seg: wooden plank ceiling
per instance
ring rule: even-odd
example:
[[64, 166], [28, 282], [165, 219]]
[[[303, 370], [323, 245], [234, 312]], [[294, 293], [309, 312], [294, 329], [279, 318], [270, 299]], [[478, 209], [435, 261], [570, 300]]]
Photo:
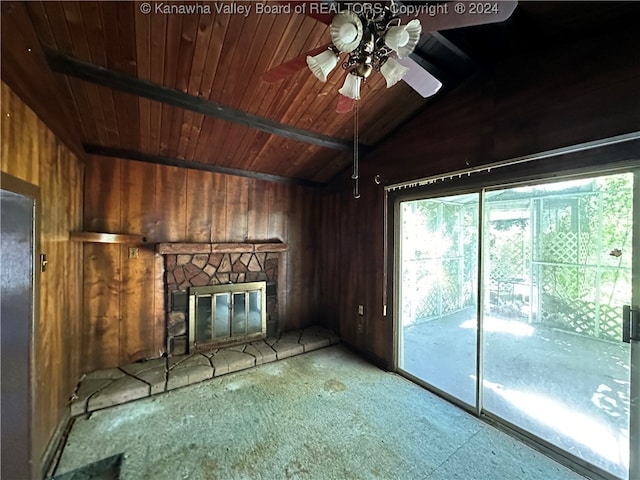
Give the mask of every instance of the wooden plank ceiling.
[[[142, 14], [139, 2], [26, 2], [27, 9], [43, 49], [70, 57], [278, 122], [350, 142], [353, 137], [353, 114], [335, 114], [337, 95], [345, 74], [339, 67], [323, 85], [306, 69], [275, 84], [264, 83], [259, 76], [269, 69], [330, 41], [327, 25], [307, 16], [296, 14], [257, 14], [254, 7], [249, 15], [216, 12], [216, 6], [224, 2], [209, 2], [211, 14]], [[224, 167], [325, 183], [347, 167], [351, 160], [351, 153], [282, 137], [78, 79], [67, 75], [65, 80], [73, 110], [80, 121], [84, 143]], [[376, 73], [363, 87], [359, 115], [361, 144], [372, 146], [377, 143], [419, 109], [426, 102], [403, 82], [386, 90], [383, 77]], [[226, 2], [236, 6], [244, 2]]]

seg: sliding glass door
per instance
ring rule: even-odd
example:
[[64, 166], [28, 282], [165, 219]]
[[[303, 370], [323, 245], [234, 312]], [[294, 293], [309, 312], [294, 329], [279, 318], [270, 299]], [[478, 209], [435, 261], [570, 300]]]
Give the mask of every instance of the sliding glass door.
[[[399, 369], [429, 387], [536, 439], [552, 450], [602, 473], [625, 479], [629, 478], [630, 446], [638, 452], [638, 401], [632, 409], [632, 391], [638, 396], [640, 346], [638, 341], [623, 342], [631, 317], [639, 318], [638, 252], [632, 253], [640, 212], [634, 212], [634, 194], [639, 203], [633, 172], [575, 180], [512, 188], [498, 188], [462, 195], [403, 201], [398, 204], [398, 359]], [[637, 467], [633, 458], [630, 463], [635, 476]]]
[[497, 190], [487, 193], [484, 267], [485, 302], [483, 306], [484, 332], [483, 409], [494, 414], [589, 463], [622, 478], [626, 478], [629, 462], [630, 344], [622, 342], [622, 308], [632, 302], [632, 221], [633, 175], [629, 173], [531, 187]]
[[472, 407], [476, 402], [476, 386], [475, 382], [476, 364], [477, 299], [478, 193], [404, 202], [400, 207], [401, 267], [400, 297], [401, 301], [398, 366], [407, 373]]

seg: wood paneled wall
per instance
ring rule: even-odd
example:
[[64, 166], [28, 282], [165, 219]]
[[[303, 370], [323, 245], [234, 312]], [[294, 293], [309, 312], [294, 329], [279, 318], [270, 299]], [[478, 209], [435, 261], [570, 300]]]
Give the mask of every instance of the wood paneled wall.
[[[346, 178], [323, 197], [320, 221], [321, 248], [320, 297], [327, 324], [339, 333], [343, 339], [380, 364], [391, 366], [393, 358], [393, 339], [391, 303], [387, 317], [382, 315], [384, 190], [373, 182], [374, 175], [381, 175], [383, 185], [454, 171], [474, 166], [640, 130], [640, 69], [637, 62], [630, 61], [640, 49], [640, 37], [634, 32], [622, 31], [615, 35], [524, 58], [508, 59], [431, 106], [360, 163], [362, 197], [357, 201], [350, 197], [350, 181]], [[558, 160], [557, 171], [580, 166], [579, 158], [571, 164]], [[357, 314], [357, 304], [364, 304], [365, 315], [361, 319]], [[600, 160], [603, 164], [617, 159], [605, 156]]]
[[34, 459], [40, 460], [50, 439], [63, 416], [65, 408], [74, 390], [80, 371], [80, 336], [82, 321], [82, 244], [69, 241], [69, 232], [82, 226], [82, 197], [83, 165], [15, 94], [6, 84], [2, 83], [2, 109], [1, 132], [2, 138], [1, 167], [2, 171], [40, 188], [40, 249], [48, 258], [47, 270], [40, 275], [39, 296], [39, 317], [36, 322], [34, 336], [36, 386], [34, 394], [33, 430]]
[[138, 259], [128, 259], [129, 245], [85, 244], [84, 301], [85, 323], [82, 354], [84, 371], [126, 364], [141, 358], [157, 357], [165, 350], [165, 306], [162, 257], [155, 253], [155, 244], [161, 242], [233, 242], [278, 240], [289, 244], [289, 251], [284, 254], [279, 274], [285, 278], [279, 284], [279, 316], [281, 330], [295, 329], [312, 323], [315, 319], [315, 241], [318, 190], [239, 177], [117, 159], [94, 157], [88, 160], [85, 181], [85, 214], [84, 227], [86, 231], [139, 234], [146, 238], [146, 245], [140, 246]]

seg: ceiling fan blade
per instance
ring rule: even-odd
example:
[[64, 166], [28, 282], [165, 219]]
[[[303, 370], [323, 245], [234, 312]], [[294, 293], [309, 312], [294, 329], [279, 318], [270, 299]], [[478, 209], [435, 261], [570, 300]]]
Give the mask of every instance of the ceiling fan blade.
[[329, 26], [335, 14], [336, 13], [322, 13], [323, 10], [327, 10], [328, 9], [321, 4], [324, 2], [318, 1], [313, 2], [292, 0], [290, 1], [282, 0], [278, 3], [284, 4], [288, 4], [292, 6], [291, 11], [294, 12], [303, 12], [305, 15], [310, 17]]
[[356, 101], [352, 99], [341, 94], [338, 95], [338, 100], [336, 109], [336, 113], [342, 114], [347, 113], [353, 110]]
[[[430, 15], [427, 13], [419, 13], [416, 18], [420, 20], [423, 32], [431, 32], [494, 23], [502, 22], [508, 19], [515, 9], [518, 3], [516, 0], [510, 0], [508, 1], [500, 1], [488, 4], [484, 3], [465, 1], [459, 1], [452, 3], [440, 4], [446, 6], [446, 12], [439, 12], [435, 15]], [[497, 11], [494, 12], [494, 7]]]
[[410, 58], [396, 59], [396, 61], [409, 69], [403, 78], [403, 80], [424, 98], [431, 96], [438, 92], [442, 85], [440, 81], [416, 62]]
[[330, 44], [327, 44], [307, 52], [293, 59], [279, 65], [262, 74], [261, 79], [267, 83], [275, 83], [282, 79], [294, 74], [306, 67], [307, 67], [306, 58], [308, 56], [314, 56], [322, 52], [328, 48]]

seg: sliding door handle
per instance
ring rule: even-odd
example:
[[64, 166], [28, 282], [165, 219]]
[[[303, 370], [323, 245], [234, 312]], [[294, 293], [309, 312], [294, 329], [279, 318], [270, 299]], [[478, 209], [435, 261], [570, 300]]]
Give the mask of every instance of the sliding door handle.
[[622, 326], [622, 341], [626, 343], [630, 343], [630, 327], [631, 307], [628, 305], [623, 305]]
[[629, 344], [631, 340], [640, 341], [640, 312], [631, 308], [629, 305], [624, 305], [623, 308], [622, 341]]

